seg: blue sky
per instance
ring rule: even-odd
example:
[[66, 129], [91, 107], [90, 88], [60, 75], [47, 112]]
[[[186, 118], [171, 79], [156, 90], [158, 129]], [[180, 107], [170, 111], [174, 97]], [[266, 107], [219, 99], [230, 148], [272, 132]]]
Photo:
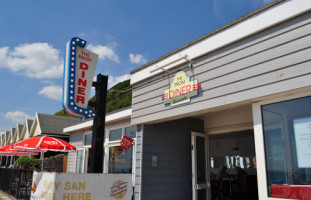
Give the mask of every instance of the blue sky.
[[175, 49], [207, 33], [272, 1], [273, 0], [203, 0], [188, 1], [182, 0], [92, 0], [88, 1], [74, 0], [56, 0], [50, 1], [34, 0], [24, 1], [10, 0], [1, 3], [0, 22], [0, 85], [1, 98], [0, 103], [0, 132], [9, 130], [18, 123], [23, 124], [26, 118], [34, 118], [36, 112], [48, 114], [53, 114], [62, 108], [61, 102], [64, 52], [66, 43], [73, 37], [77, 36], [87, 41], [87, 49], [100, 54], [95, 75], [99, 73], [109, 76], [109, 86], [130, 78], [130, 71]]

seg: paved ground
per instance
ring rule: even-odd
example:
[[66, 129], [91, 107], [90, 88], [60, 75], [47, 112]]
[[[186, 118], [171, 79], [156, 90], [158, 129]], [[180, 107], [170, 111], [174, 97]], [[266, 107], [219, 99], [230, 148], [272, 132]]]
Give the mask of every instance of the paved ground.
[[16, 199], [9, 196], [5, 193], [0, 190], [0, 200], [14, 200]]

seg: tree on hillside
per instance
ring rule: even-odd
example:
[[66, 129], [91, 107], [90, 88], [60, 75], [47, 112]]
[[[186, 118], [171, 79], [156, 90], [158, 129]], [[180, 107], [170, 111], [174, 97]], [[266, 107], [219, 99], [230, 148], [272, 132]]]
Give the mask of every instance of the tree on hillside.
[[[130, 84], [130, 80], [126, 80], [117, 84], [108, 90], [107, 96], [106, 113], [108, 113], [124, 108], [131, 106], [132, 102], [132, 87]], [[72, 117], [74, 116], [68, 115], [63, 109], [54, 114], [54, 115]], [[90, 101], [95, 101], [95, 96], [91, 98], [90, 97]]]

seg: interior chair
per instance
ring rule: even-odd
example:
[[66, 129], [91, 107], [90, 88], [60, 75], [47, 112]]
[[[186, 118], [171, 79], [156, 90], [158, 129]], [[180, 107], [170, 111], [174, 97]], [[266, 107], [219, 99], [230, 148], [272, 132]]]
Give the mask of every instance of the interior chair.
[[245, 176], [247, 175], [243, 176], [242, 185], [233, 185], [232, 188], [232, 192], [234, 196], [246, 196], [247, 192], [248, 192], [247, 185], [247, 176]]

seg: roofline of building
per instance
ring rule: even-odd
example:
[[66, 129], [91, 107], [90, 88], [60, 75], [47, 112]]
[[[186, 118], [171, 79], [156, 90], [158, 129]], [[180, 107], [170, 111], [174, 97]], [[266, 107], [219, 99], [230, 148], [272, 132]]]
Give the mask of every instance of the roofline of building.
[[[106, 124], [131, 118], [132, 110], [132, 108], [124, 108], [126, 109], [119, 110], [115, 112], [110, 113], [107, 115], [106, 116]], [[89, 121], [82, 122], [82, 123], [67, 127], [63, 129], [63, 132], [66, 133], [70, 133], [78, 131], [92, 128], [93, 124], [93, 120], [87, 120]]]
[[[262, 7], [231, 22], [201, 37], [154, 60], [131, 71], [131, 84], [134, 84], [163, 72], [162, 70], [155, 71], [162, 66], [165, 66], [166, 70], [187, 62], [187, 60], [179, 60], [177, 59], [186, 55], [190, 56], [192, 60], [211, 52], [233, 43], [276, 25], [306, 12], [310, 10], [311, 1], [302, 0], [276, 0]], [[203, 45], [206, 48], [202, 48]], [[275, 14], [277, 11], [278, 15]], [[178, 60], [177, 62], [173, 60]]]

